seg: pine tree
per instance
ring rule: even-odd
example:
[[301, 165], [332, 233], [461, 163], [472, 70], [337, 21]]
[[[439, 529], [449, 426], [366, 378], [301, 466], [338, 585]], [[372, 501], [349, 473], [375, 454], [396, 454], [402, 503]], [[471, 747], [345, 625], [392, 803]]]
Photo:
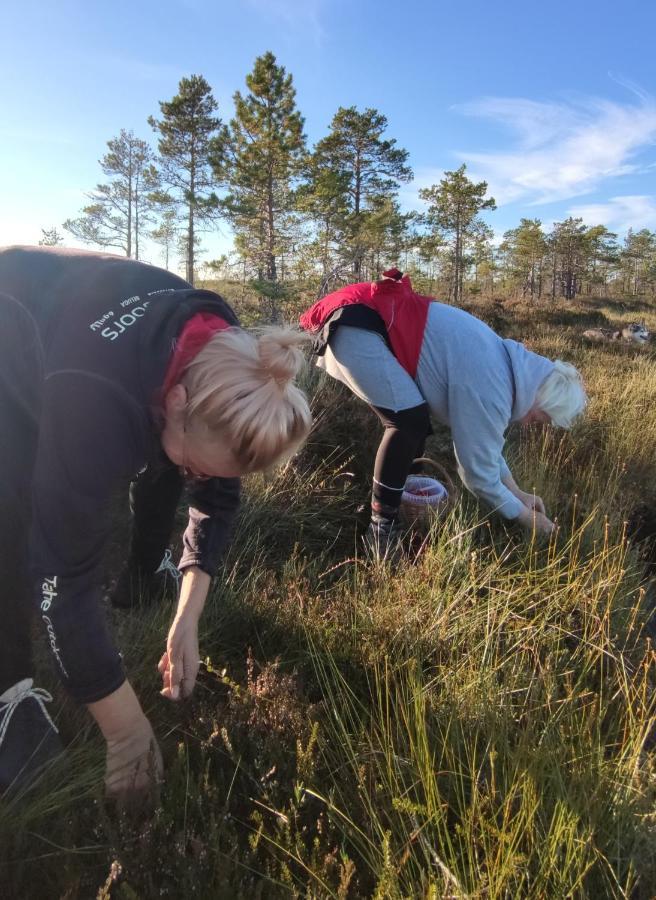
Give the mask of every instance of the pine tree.
[[462, 301], [465, 266], [464, 261], [466, 245], [479, 226], [478, 212], [496, 209], [496, 204], [493, 198], [485, 198], [488, 186], [486, 182], [473, 183], [466, 175], [466, 167], [464, 163], [457, 171], [445, 172], [445, 177], [436, 185], [420, 190], [419, 195], [421, 199], [428, 201], [429, 205], [426, 220], [429, 226], [452, 242], [450, 298], [457, 304]]
[[267, 52], [255, 60], [253, 71], [246, 76], [247, 93], [236, 92], [234, 96], [235, 114], [217, 147], [213, 161], [216, 178], [226, 179], [229, 193], [222, 203], [236, 235], [236, 246], [254, 267], [260, 283], [269, 282], [272, 286], [279, 278], [279, 260], [288, 250], [295, 231], [295, 185], [305, 154], [304, 120], [297, 109], [292, 77], [277, 61], [273, 53]]
[[545, 260], [548, 250], [548, 244], [539, 219], [530, 219], [522, 218], [519, 227], [504, 232], [504, 240], [501, 245], [500, 250], [505, 260], [507, 272], [513, 285], [521, 289], [522, 298], [530, 295], [531, 300], [541, 297], [543, 286], [543, 271]]
[[158, 144], [162, 180], [166, 189], [160, 198], [164, 204], [176, 209], [185, 224], [186, 279], [194, 284], [196, 254], [198, 245], [197, 223], [206, 223], [217, 215], [219, 203], [215, 190], [216, 180], [209, 162], [222, 126], [221, 120], [214, 115], [218, 107], [208, 83], [202, 76], [194, 75], [188, 78], [182, 78], [178, 87], [178, 94], [169, 101], [160, 102], [161, 119], [149, 118], [149, 124], [159, 134]]
[[559, 290], [561, 296], [568, 300], [573, 299], [581, 290], [581, 276], [585, 270], [586, 254], [586, 243], [585, 238], [586, 228], [581, 218], [570, 217], [562, 222], [556, 222], [552, 231], [549, 236], [549, 243], [552, 256], [552, 298], [554, 300]]
[[625, 293], [629, 293], [634, 296], [642, 294], [647, 286], [653, 287], [656, 282], [656, 233], [652, 232], [645, 228], [637, 232], [629, 228], [620, 256]]
[[[372, 217], [379, 214], [382, 202], [395, 203], [400, 183], [411, 181], [412, 171], [407, 165], [408, 151], [396, 147], [396, 140], [383, 138], [388, 124], [386, 117], [374, 109], [368, 108], [361, 112], [354, 107], [340, 107], [332, 120], [329, 134], [316, 144], [305, 194], [314, 196], [315, 211], [320, 213], [325, 223], [331, 215], [333, 234], [339, 235], [342, 256], [349, 259], [355, 278], [361, 277], [365, 256], [381, 250], [380, 231], [372, 226]], [[389, 219], [391, 229], [397, 228], [400, 220], [393, 216]], [[378, 247], [371, 246], [371, 233], [377, 233]]]
[[321, 281], [327, 292], [335, 278], [340, 276], [342, 268], [352, 270], [350, 260], [348, 265], [339, 264], [338, 260], [343, 249], [344, 225], [350, 212], [347, 197], [349, 180], [347, 173], [336, 171], [319, 159], [315, 153], [306, 160], [303, 183], [299, 186], [296, 197], [298, 209], [312, 225], [312, 238], [305, 243], [305, 249], [311, 258], [318, 260], [321, 272]]
[[164, 252], [165, 269], [169, 268], [170, 255], [171, 251], [179, 242], [179, 230], [177, 224], [177, 216], [174, 209], [168, 208], [163, 213], [159, 224], [149, 233], [152, 240], [161, 246]]
[[55, 246], [62, 245], [64, 241], [63, 237], [59, 232], [56, 226], [51, 228], [41, 228], [42, 237], [38, 242], [38, 246]]
[[472, 283], [469, 288], [471, 292], [479, 294], [485, 291], [490, 291], [493, 287], [497, 264], [493, 243], [494, 233], [492, 229], [479, 219], [469, 235], [468, 250], [464, 257], [464, 267], [473, 269], [473, 276]]
[[83, 242], [106, 248], [110, 247], [119, 249], [127, 256], [139, 259], [139, 244], [142, 231], [152, 220], [153, 196], [158, 186], [158, 173], [153, 163], [154, 157], [148, 144], [135, 136], [133, 132], [122, 129], [118, 137], [107, 142], [108, 151], [99, 162], [103, 173], [111, 180], [98, 186], [86, 196], [93, 202], [83, 208], [80, 218], [65, 221], [63, 227]]
[[587, 228], [584, 237], [584, 244], [586, 271], [585, 276], [587, 293], [593, 293], [597, 287], [605, 292], [609, 279], [618, 266], [619, 260], [619, 249], [616, 241], [617, 234], [610, 232], [603, 224]]

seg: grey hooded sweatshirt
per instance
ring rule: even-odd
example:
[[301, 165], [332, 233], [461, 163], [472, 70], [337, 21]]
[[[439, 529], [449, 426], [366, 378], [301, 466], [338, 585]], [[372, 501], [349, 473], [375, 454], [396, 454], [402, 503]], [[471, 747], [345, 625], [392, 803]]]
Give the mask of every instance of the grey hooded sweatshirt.
[[460, 309], [435, 302], [431, 304], [415, 380], [434, 417], [451, 429], [460, 476], [465, 486], [508, 519], [518, 517], [523, 505], [500, 480], [510, 473], [503, 456], [504, 434], [509, 424], [522, 418], [533, 406], [539, 387], [554, 368], [553, 362], [526, 349], [521, 343], [500, 337], [482, 321]]
[[518, 342], [500, 337], [482, 321], [458, 308], [434, 302], [430, 306], [416, 374], [414, 381], [398, 362], [380, 334], [357, 327], [340, 327], [332, 338], [325, 355], [317, 360], [317, 365], [349, 387], [355, 394], [374, 406], [399, 411], [427, 403], [433, 417], [451, 429], [460, 477], [467, 488], [506, 518], [516, 518], [522, 510], [522, 504], [501, 481], [510, 473], [503, 456], [505, 431], [511, 422], [520, 420], [533, 407], [539, 386], [554, 369], [553, 362], [528, 350]]

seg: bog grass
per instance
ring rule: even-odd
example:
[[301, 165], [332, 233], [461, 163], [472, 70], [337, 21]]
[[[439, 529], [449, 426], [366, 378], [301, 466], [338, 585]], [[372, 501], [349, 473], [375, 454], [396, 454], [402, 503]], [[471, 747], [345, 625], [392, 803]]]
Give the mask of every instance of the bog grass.
[[[540, 493], [561, 527], [552, 542], [536, 542], [492, 519], [465, 495], [396, 572], [366, 562], [358, 548], [378, 425], [359, 402], [310, 371], [306, 376], [319, 422], [306, 450], [276, 476], [250, 478], [240, 526], [202, 622], [201, 650], [205, 663], [194, 699], [177, 707], [159, 697], [156, 668], [174, 603], [115, 617], [116, 632], [132, 679], [160, 738], [168, 774], [155, 810], [139, 817], [119, 815], [102, 797], [103, 746], [82, 713], [61, 695], [45, 662], [43, 680], [55, 690], [59, 725], [69, 746], [68, 758], [33, 790], [0, 806], [1, 882], [6, 897], [363, 898], [652, 898], [656, 892], [656, 671], [651, 639], [652, 585], [643, 579], [645, 550], [627, 541], [626, 521], [636, 504], [655, 504], [656, 360], [652, 350], [584, 346], [578, 335], [590, 325], [639, 318], [656, 327], [656, 313], [601, 301], [568, 305], [475, 309], [505, 335], [525, 339], [535, 350], [574, 361], [585, 373], [591, 399], [588, 417], [571, 432], [512, 433], [508, 457], [519, 484]], [[454, 471], [446, 433], [438, 428], [428, 451]]]

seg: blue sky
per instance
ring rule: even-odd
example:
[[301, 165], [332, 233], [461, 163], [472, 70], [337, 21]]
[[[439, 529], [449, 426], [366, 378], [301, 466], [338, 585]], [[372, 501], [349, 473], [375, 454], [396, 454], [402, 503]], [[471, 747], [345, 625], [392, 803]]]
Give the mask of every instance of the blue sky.
[[[202, 73], [213, 87], [223, 119], [232, 116], [232, 92], [241, 88], [256, 56], [270, 49], [293, 76], [310, 142], [323, 137], [338, 106], [378, 107], [389, 119], [389, 135], [409, 151], [416, 180], [401, 193], [405, 207], [419, 207], [417, 189], [438, 182], [443, 172], [466, 162], [471, 176], [487, 180], [500, 208], [486, 217], [497, 234], [519, 223], [520, 216], [540, 217], [546, 226], [570, 214], [582, 215], [588, 224], [602, 223], [623, 233], [628, 226], [656, 228], [656, 65], [653, 46], [656, 29], [656, 5], [650, 0], [626, 0], [623, 5], [602, 0], [555, 0], [542, 4], [504, 0], [495, 4], [478, 0], [407, 0], [403, 3], [367, 0], [115, 0], [111, 3], [75, 0], [4, 0], [0, 21], [0, 73], [3, 85], [0, 122], [0, 243], [36, 243], [42, 228], [75, 216], [101, 174], [97, 161], [105, 151], [105, 143], [123, 127], [151, 140], [146, 116], [159, 113], [158, 101], [174, 96], [180, 76]], [[225, 246], [226, 236], [207, 239], [209, 256]]]

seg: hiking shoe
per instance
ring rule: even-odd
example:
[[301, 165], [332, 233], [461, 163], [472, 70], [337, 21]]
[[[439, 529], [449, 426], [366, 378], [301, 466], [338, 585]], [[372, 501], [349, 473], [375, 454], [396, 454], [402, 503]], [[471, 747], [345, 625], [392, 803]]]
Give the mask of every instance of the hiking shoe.
[[160, 600], [167, 589], [174, 583], [177, 592], [182, 574], [172, 561], [171, 551], [167, 549], [159, 566], [154, 572], [147, 572], [139, 566], [134, 564], [127, 564], [121, 572], [117, 581], [110, 595], [110, 602], [116, 609], [129, 609], [141, 606], [148, 606]]
[[404, 554], [402, 542], [402, 528], [396, 520], [382, 519], [371, 521], [363, 538], [366, 552], [375, 562], [387, 562], [396, 566], [402, 559]]
[[0, 695], [0, 793], [30, 786], [47, 766], [62, 754], [63, 750], [58, 731], [45, 707], [45, 703], [52, 701], [52, 696], [43, 689], [34, 687], [32, 678], [25, 678]]

